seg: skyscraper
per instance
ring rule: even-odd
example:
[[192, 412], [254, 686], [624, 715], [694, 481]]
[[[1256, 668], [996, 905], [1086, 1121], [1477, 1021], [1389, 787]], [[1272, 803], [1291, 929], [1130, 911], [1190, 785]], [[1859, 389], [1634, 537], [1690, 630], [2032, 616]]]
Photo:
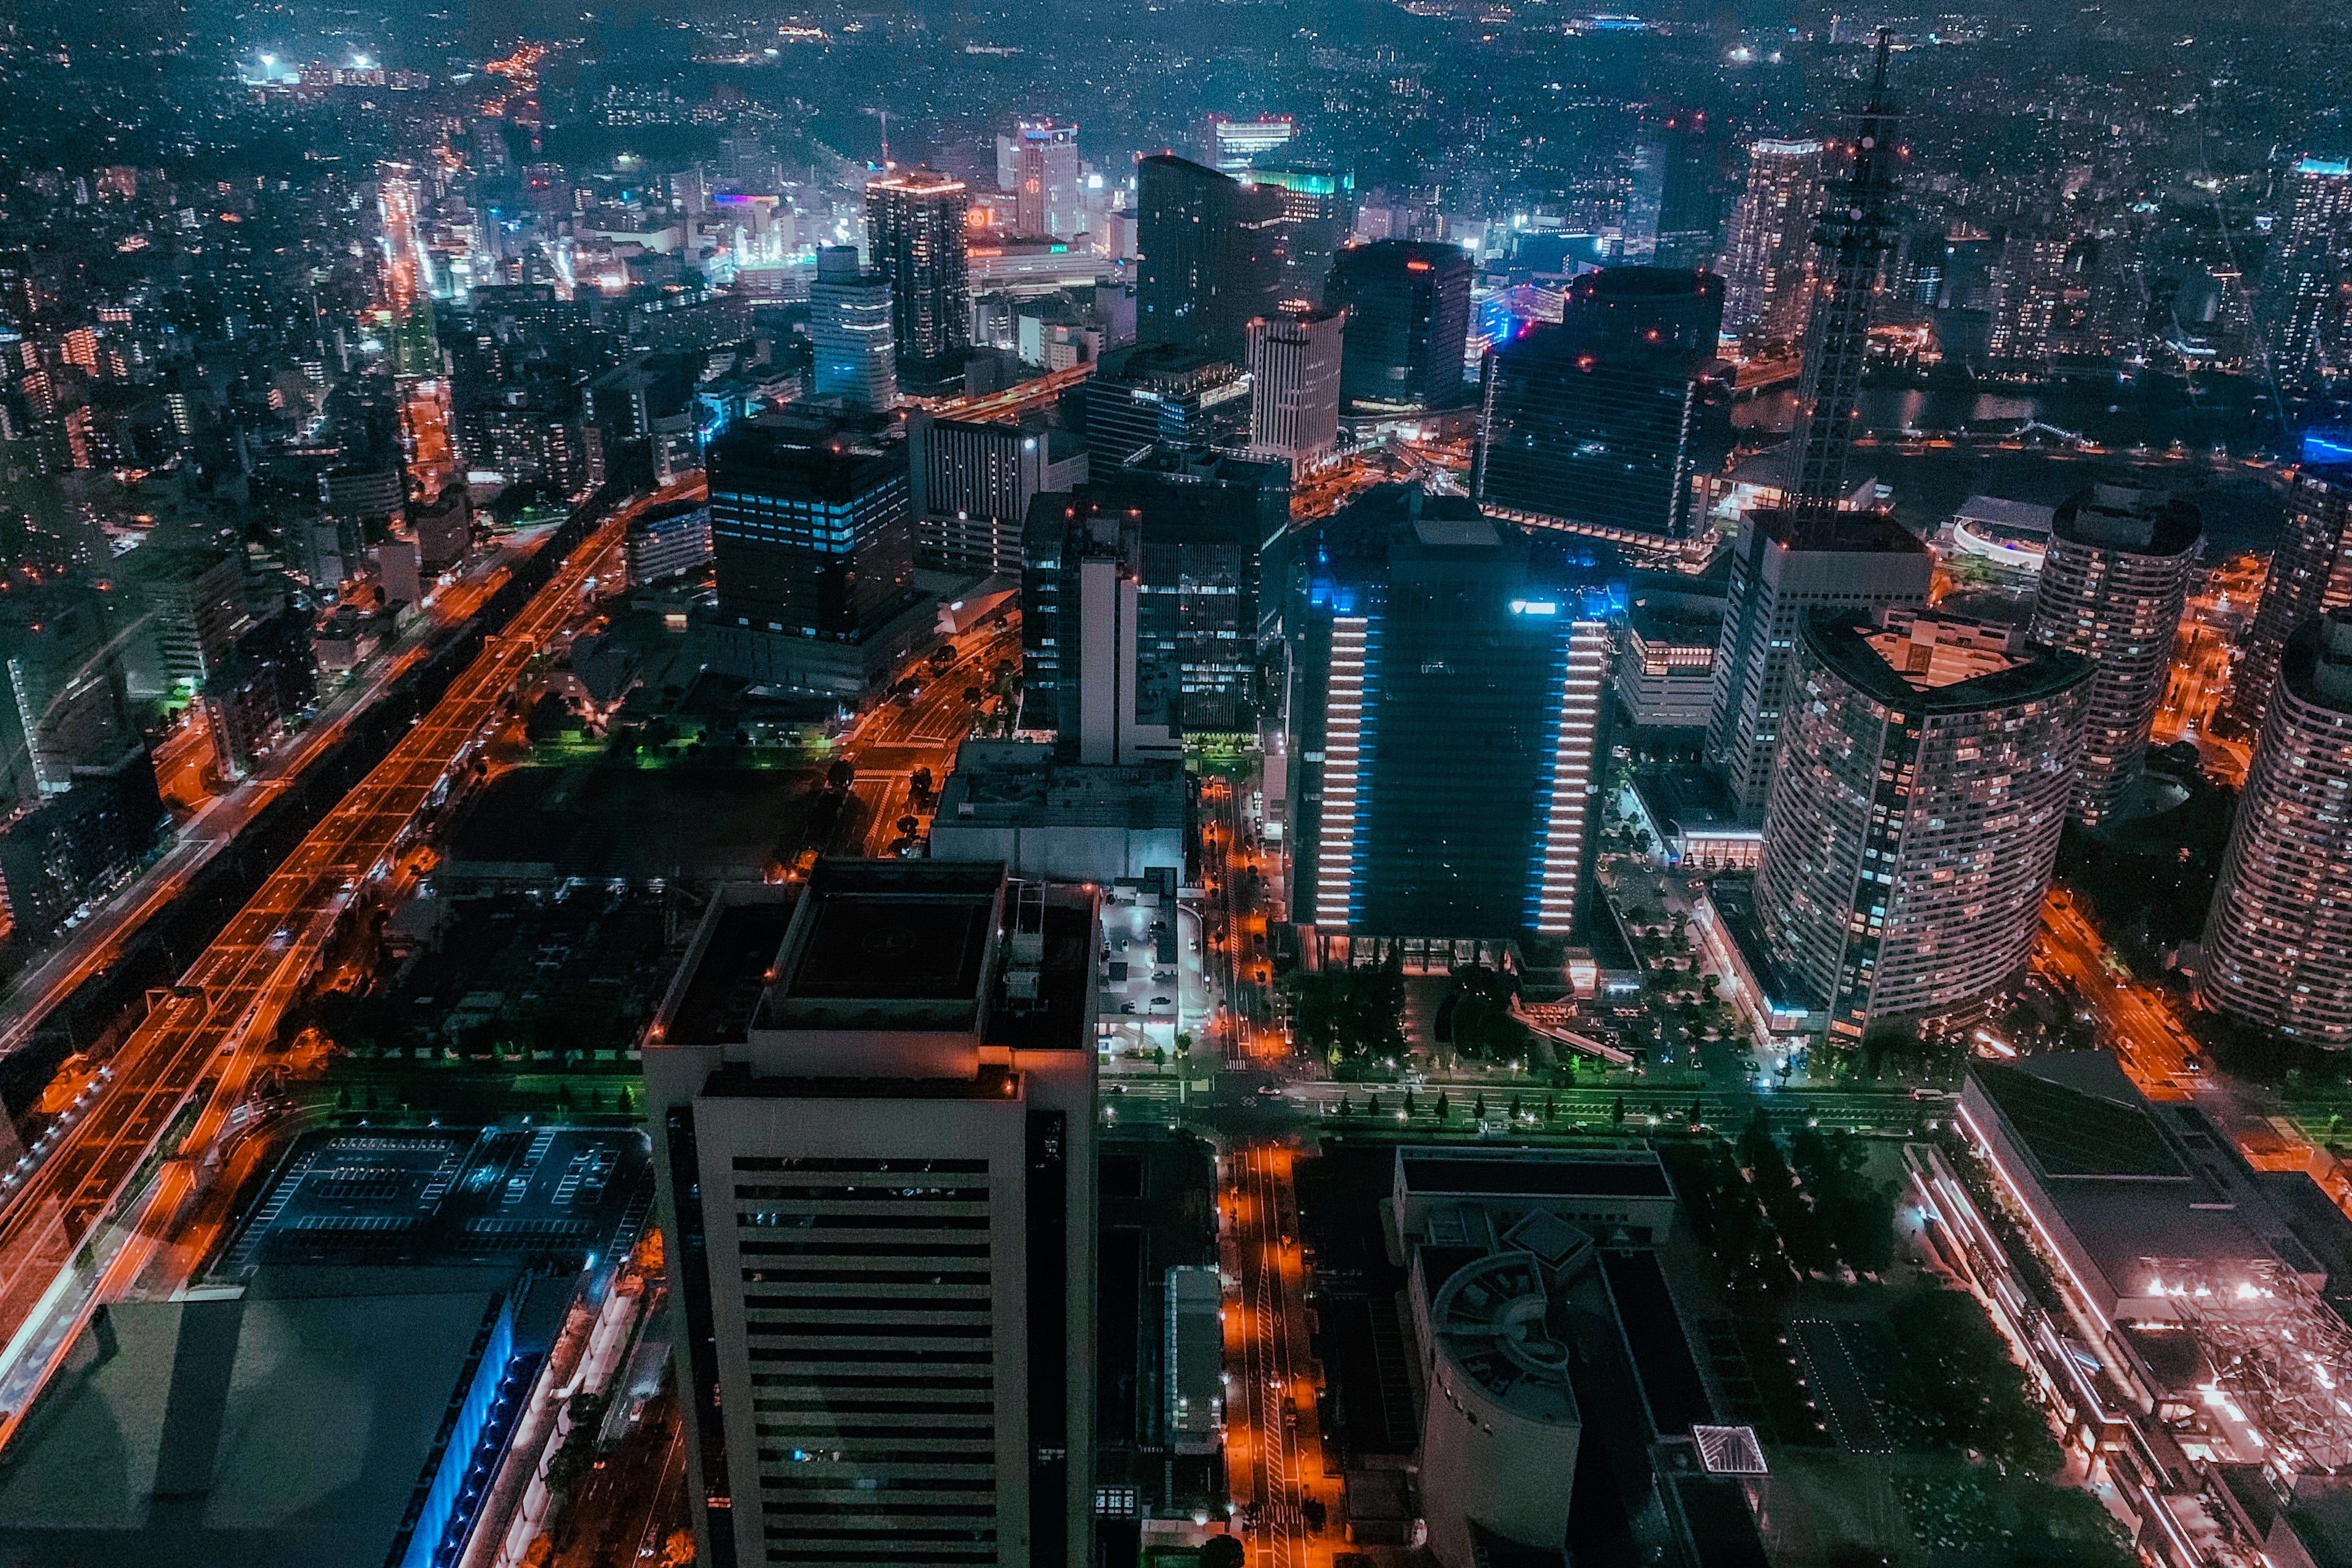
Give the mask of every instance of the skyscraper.
[[1683, 110], [1670, 113], [1650, 132], [1659, 149], [1660, 195], [1653, 266], [1694, 271], [1712, 266], [1721, 247], [1723, 216], [1721, 191], [1722, 138], [1717, 122], [1702, 110]]
[[2269, 283], [2266, 309], [2271, 329], [2271, 372], [2284, 384], [2300, 389], [2352, 371], [2352, 162], [2305, 155], [2297, 162], [2289, 175], [2287, 223]]
[[2140, 485], [2102, 484], [2074, 494], [2057, 509], [2041, 571], [2030, 633], [2035, 641], [2089, 658], [2095, 673], [2087, 689], [2084, 747], [2069, 816], [2093, 827], [2117, 811], [2141, 771], [2153, 718], [2163, 698], [2188, 586], [2202, 536], [2199, 512], [2184, 501], [2165, 501]]
[[1017, 122], [1009, 147], [1015, 216], [1013, 233], [1019, 237], [1061, 238], [1086, 229], [1087, 220], [1083, 205], [1083, 176], [1075, 123], [1024, 120]]
[[1284, 270], [1279, 291], [1282, 298], [1320, 303], [1334, 259], [1347, 239], [1355, 218], [1356, 202], [1352, 177], [1324, 167], [1260, 167], [1245, 170], [1236, 176], [1245, 186], [1278, 188], [1282, 192]]
[[1086, 478], [1088, 454], [1059, 429], [1041, 425], [940, 419], [917, 409], [907, 423], [910, 486], [918, 563], [951, 570], [989, 574], [1017, 574], [1021, 566], [1022, 533], [1033, 498], [1041, 491], [1066, 489]]
[[76, 769], [109, 765], [141, 740], [127, 698], [124, 667], [100, 595], [84, 581], [70, 578], [42, 584], [14, 583], [0, 597], [0, 816], [72, 788]]
[[2279, 534], [2255, 615], [2245, 634], [2232, 675], [2226, 713], [2232, 726], [2248, 735], [2258, 732], [2287, 638], [2307, 619], [2352, 604], [2352, 464], [2319, 464], [2307, 461], [2297, 469], [2288, 489], [2286, 520]]
[[1342, 395], [1349, 411], [1359, 413], [1409, 412], [1457, 406], [1465, 400], [1464, 364], [1470, 322], [1470, 296], [1475, 269], [1466, 252], [1457, 246], [1417, 241], [1383, 240], [1348, 247], [1338, 254], [1325, 294], [1326, 307], [1350, 311], [1342, 371]]
[[711, 447], [707, 461], [718, 596], [709, 626], [717, 665], [765, 684], [856, 698], [886, 673], [906, 640], [901, 625], [917, 606], [906, 455], [862, 425], [791, 411], [732, 426]]
[[1816, 140], [1765, 138], [1750, 144], [1745, 186], [1732, 217], [1718, 270], [1726, 279], [1725, 319], [1729, 330], [1784, 340], [1796, 337], [1804, 325], [1810, 303], [1813, 264], [1811, 231], [1822, 206], [1823, 145]]
[[1765, 510], [1748, 516], [1734, 546], [1725, 621], [1715, 665], [1716, 687], [1706, 749], [1748, 821], [1763, 821], [1784, 714], [1791, 700], [1790, 679], [1794, 651], [1806, 615], [1816, 610], [1925, 605], [1931, 586], [1934, 561], [1925, 546], [1897, 523], [1876, 513]]
[[869, 259], [889, 282], [895, 348], [900, 366], [914, 374], [932, 376], [955, 368], [960, 355], [971, 345], [971, 324], [965, 219], [970, 199], [963, 181], [919, 167], [870, 180], [866, 194]]
[[1870, 96], [1859, 111], [1857, 131], [1843, 178], [1829, 183], [1826, 204], [1812, 234], [1818, 258], [1800, 384], [1796, 439], [1800, 441], [1793, 499], [1797, 506], [1839, 506], [1844, 501], [1846, 471], [1859, 421], [1859, 398], [1880, 267], [1899, 237], [1894, 204], [1894, 171], [1899, 153], [1893, 137], [1895, 110], [1888, 92], [1889, 33], [1880, 30]]
[[1496, 352], [1490, 416], [1483, 424], [1480, 499], [1492, 505], [1570, 521], [1589, 531], [1675, 539], [1692, 530], [1693, 479], [1702, 466], [1712, 468], [1730, 447], [1729, 370], [1715, 358], [1721, 311], [1721, 280], [1707, 273], [1629, 266], [1584, 274], [1571, 283], [1559, 324], [1538, 324]]
[[828, 247], [818, 250], [817, 275], [810, 286], [810, 331], [814, 355], [814, 396], [819, 400], [835, 399], [852, 410], [882, 411], [895, 406], [898, 401], [891, 284], [884, 272], [862, 268], [854, 247]]
[[645, 1090], [669, 1248], [676, 1370], [685, 1411], [688, 1495], [703, 1563], [855, 1568], [899, 1560], [986, 1568], [1086, 1568], [1092, 1563], [1095, 1268], [1096, 895], [1075, 886], [1009, 880], [1000, 864], [823, 861], [804, 886], [731, 888], [714, 899], [645, 1041]]
[[1146, 722], [1166, 725], [1176, 733], [1249, 731], [1257, 721], [1259, 648], [1279, 619], [1269, 597], [1289, 516], [1289, 465], [1237, 459], [1205, 449], [1160, 448], [1139, 458], [1139, 466], [1105, 468], [1067, 495], [1043, 494], [1033, 502], [1024, 552], [1024, 710], [1036, 715], [1031, 726], [1073, 731], [1075, 687], [1062, 684], [1076, 641], [1076, 563], [1099, 545], [1117, 554], [1139, 586], [1135, 623], [1139, 649], [1134, 709]]
[[1623, 584], [1606, 546], [1490, 521], [1466, 498], [1425, 495], [1418, 486], [1389, 486], [1370, 493], [1324, 525], [1298, 573], [1285, 631], [1291, 643], [1295, 839], [1291, 909], [1324, 928], [1407, 938], [1488, 938], [1572, 932], [1589, 896], [1612, 630], [1623, 609]]
[[1336, 447], [1346, 315], [1340, 312], [1307, 308], [1281, 310], [1249, 322], [1247, 367], [1253, 378], [1252, 452], [1285, 459], [1296, 468], [1327, 458]]
[[1276, 186], [1244, 186], [1224, 174], [1171, 155], [1144, 158], [1139, 164], [1138, 342], [1194, 349], [1235, 363], [1243, 358], [1246, 321], [1276, 308], [1284, 270], [1285, 193]]
[[1872, 620], [1833, 611], [1808, 616], [1798, 639], [1793, 690], [1801, 697], [1786, 722], [1771, 790], [1758, 884], [1759, 914], [1773, 953], [1828, 1011], [1831, 1037], [1853, 1044], [1882, 1021], [1961, 1017], [1984, 1005], [2021, 972], [2032, 946], [2070, 797], [2093, 668], [2078, 655], [2028, 647], [2018, 629], [1893, 609]]
[[2284, 645], [2211, 905], [2197, 994], [2205, 1005], [2248, 1024], [2334, 1048], [2352, 1044], [2352, 610], [2337, 607], [2303, 622]]

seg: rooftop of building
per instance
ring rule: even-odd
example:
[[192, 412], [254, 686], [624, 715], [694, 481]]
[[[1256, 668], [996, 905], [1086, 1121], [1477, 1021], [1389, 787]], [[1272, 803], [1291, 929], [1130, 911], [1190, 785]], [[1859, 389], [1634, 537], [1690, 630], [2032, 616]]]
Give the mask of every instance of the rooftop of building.
[[1187, 823], [1189, 789], [1181, 759], [1148, 760], [1126, 764], [1087, 765], [1057, 759], [1052, 745], [1034, 742], [973, 740], [958, 749], [955, 768], [940, 787], [935, 820], [945, 826], [1111, 827], [1181, 830]]
[[14, 1443], [0, 1481], [0, 1557], [94, 1568], [165, 1563], [188, 1568], [376, 1568], [390, 1557], [486, 1320], [500, 1301], [506, 1279], [386, 1268], [267, 1275], [240, 1299], [114, 1303], [84, 1331]]
[[1661, 766], [1640, 769], [1634, 775], [1634, 786], [1654, 824], [1662, 833], [1685, 835], [1741, 833], [1749, 837], [1760, 837], [1761, 828], [1742, 826], [1738, 808], [1718, 773], [1698, 766]]
[[[1523, 1420], [1550, 1425], [1576, 1426], [1580, 1415], [1569, 1373], [1576, 1350], [1564, 1300], [1560, 1300], [1554, 1264], [1533, 1251], [1498, 1251], [1454, 1271], [1437, 1292], [1430, 1311], [1433, 1350], [1495, 1402]], [[1566, 1267], [1590, 1267], [1591, 1240], [1561, 1221], [1538, 1215], [1574, 1239], [1561, 1238]]]
[[[1804, 628], [1805, 646], [1844, 681], [1895, 710], [1926, 716], [1972, 712], [2054, 698], [2090, 678], [2093, 666], [2079, 655], [2017, 641], [2016, 629], [1990, 623], [1923, 616], [1899, 626], [1887, 625], [1885, 617], [1858, 618], [1852, 610], [1826, 610], [1810, 616]], [[1919, 627], [1932, 628], [1923, 641]]]
[[1760, 509], [1750, 514], [1753, 524], [1782, 548], [1815, 553], [1831, 552], [1878, 553], [1883, 552], [1927, 553], [1927, 545], [1887, 513], [1873, 510], [1811, 508], [1799, 509]]
[[2153, 1105], [2139, 1092], [2108, 1052], [2091, 1051], [2028, 1056], [2012, 1062], [1971, 1064], [1963, 1109], [1996, 1116], [2028, 1164], [2010, 1177], [2042, 1189], [2089, 1259], [2118, 1298], [2141, 1297], [2162, 1272], [2283, 1266], [2309, 1279], [2327, 1276], [2343, 1253], [2348, 1220], [2276, 1201], [2231, 1144], [2192, 1105]]
[[2031, 537], [2045, 537], [2052, 531], [2054, 513], [2051, 507], [1979, 493], [1970, 496], [1954, 510], [1955, 521], [1984, 525], [1992, 529]]
[[2299, 699], [2317, 706], [2352, 713], [2352, 611], [2337, 610], [2302, 624], [2290, 637], [2282, 653], [2279, 679]]
[[1661, 1161], [1647, 1148], [1594, 1150], [1408, 1148], [1397, 1150], [1398, 1180], [1404, 1192], [1428, 1197], [1480, 1196], [1608, 1196], [1672, 1198], [1674, 1194]]
[[2201, 516], [2195, 505], [2137, 482], [2102, 482], [2070, 495], [2053, 512], [2050, 529], [2055, 539], [2164, 559], [2179, 557], [2196, 549], [2202, 537]]
[[824, 860], [804, 883], [739, 884], [721, 889], [653, 1024], [649, 1051], [673, 1047], [750, 1044], [759, 1037], [964, 1035], [983, 1045], [1016, 1049], [1092, 1049], [1087, 1010], [1094, 988], [1095, 893], [1075, 885], [1012, 880], [999, 862]]
[[1633, 634], [1643, 643], [1703, 647], [1712, 651], [1718, 643], [1726, 612], [1721, 600], [1698, 602], [1663, 595], [1636, 597], [1629, 606], [1628, 620]]

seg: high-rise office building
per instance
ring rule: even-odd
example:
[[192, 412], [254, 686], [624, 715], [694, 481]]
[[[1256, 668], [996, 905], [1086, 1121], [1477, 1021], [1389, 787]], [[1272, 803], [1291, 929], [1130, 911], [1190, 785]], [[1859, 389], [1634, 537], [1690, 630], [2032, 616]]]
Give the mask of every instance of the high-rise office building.
[[100, 595], [87, 582], [68, 578], [44, 584], [16, 583], [0, 595], [0, 816], [73, 788], [76, 769], [110, 765], [141, 738], [130, 709], [120, 638], [109, 625]]
[[889, 282], [894, 344], [899, 364], [912, 374], [933, 375], [952, 368], [971, 342], [971, 303], [969, 290], [966, 217], [970, 195], [962, 180], [919, 167], [881, 176], [867, 183], [866, 199], [869, 259]]
[[1367, 414], [1417, 411], [1457, 406], [1465, 400], [1464, 364], [1470, 323], [1470, 297], [1475, 268], [1466, 252], [1455, 245], [1383, 239], [1346, 248], [1337, 258], [1324, 295], [1327, 308], [1349, 310], [1342, 373], [1342, 394], [1349, 412]]
[[1139, 342], [1178, 346], [1236, 363], [1242, 359], [1246, 321], [1276, 307], [1285, 273], [1286, 199], [1279, 186], [1244, 186], [1227, 174], [1171, 155], [1144, 158], [1139, 164], [1138, 240], [1141, 252], [1137, 271]]
[[1749, 145], [1745, 185], [1733, 215], [1717, 269], [1726, 279], [1725, 317], [1730, 331], [1776, 339], [1792, 339], [1803, 329], [1810, 305], [1814, 261], [1811, 235], [1822, 206], [1824, 146], [1814, 139], [1765, 138]]
[[1891, 36], [1881, 29], [1870, 96], [1858, 111], [1856, 130], [1842, 177], [1828, 183], [1825, 206], [1811, 234], [1818, 257], [1804, 342], [1795, 435], [1798, 449], [1792, 502], [1801, 508], [1842, 506], [1846, 495], [1846, 471], [1859, 424], [1859, 401], [1874, 300], [1882, 266], [1899, 237], [1893, 176], [1900, 151], [1893, 136], [1896, 111], [1887, 89]]
[[2080, 656], [2027, 646], [2021, 629], [1893, 609], [1874, 619], [1834, 611], [1809, 615], [1799, 635], [1792, 690], [1801, 696], [1783, 728], [1758, 876], [1759, 915], [1775, 957], [1827, 1009], [1831, 1037], [1853, 1044], [1883, 1021], [1959, 1018], [1988, 1004], [2021, 973], [2031, 952], [2068, 807], [2093, 668]]
[[1278, 154], [1291, 141], [1296, 129], [1293, 117], [1262, 115], [1239, 121], [1221, 114], [1210, 114], [1202, 124], [1201, 149], [1204, 160], [1213, 169], [1230, 174], [1250, 167], [1255, 161]]
[[1282, 299], [1320, 303], [1335, 257], [1347, 241], [1357, 210], [1352, 176], [1320, 167], [1258, 167], [1241, 172], [1236, 177], [1246, 186], [1278, 188], [1282, 193], [1284, 227]]
[[731, 887], [714, 899], [645, 1041], [645, 1090], [668, 1247], [675, 1363], [685, 1415], [688, 1494], [701, 1562], [741, 1568], [858, 1568], [900, 1561], [967, 1568], [1088, 1568], [1092, 1562], [1096, 1181], [1096, 894], [1076, 886], [1009, 880], [1002, 864], [824, 861], [803, 886]]
[[2030, 633], [2035, 641], [2086, 658], [2095, 670], [2087, 690], [2084, 740], [2069, 816], [2087, 827], [2114, 816], [2140, 774], [2153, 720], [2167, 686], [2178, 630], [2203, 531], [2198, 509], [2177, 500], [2168, 502], [2139, 485], [2102, 484], [2073, 495], [2057, 509], [2041, 570]]
[[2305, 621], [2285, 641], [2208, 919], [2198, 994], [2203, 1004], [2243, 1022], [2332, 1048], [2352, 1044], [2352, 609], [2338, 607]]
[[1691, 270], [1711, 268], [1721, 247], [1723, 217], [1722, 182], [1723, 138], [1719, 121], [1698, 110], [1685, 110], [1672, 112], [1651, 126], [1648, 138], [1658, 146], [1659, 197], [1655, 241], [1650, 263], [1663, 268]]
[[1248, 328], [1247, 365], [1253, 383], [1251, 447], [1255, 455], [1281, 458], [1296, 469], [1327, 459], [1336, 449], [1346, 316], [1341, 312], [1307, 308], [1285, 310], [1253, 320]]
[[952, 571], [1014, 574], [1022, 568], [1022, 535], [1033, 498], [1041, 492], [1066, 490], [1086, 479], [1089, 455], [1059, 428], [1042, 425], [942, 419], [919, 409], [909, 416], [907, 426], [911, 499], [918, 563]]
[[1080, 432], [1097, 470], [1120, 464], [1153, 446], [1234, 445], [1246, 438], [1251, 411], [1250, 386], [1239, 362], [1161, 343], [1106, 355], [1096, 374], [1064, 394], [1062, 404], [1066, 420]]
[[730, 427], [707, 455], [717, 595], [708, 628], [719, 666], [761, 683], [854, 698], [865, 693], [912, 644], [905, 622], [919, 620], [906, 455], [867, 425], [793, 412], [772, 414]]
[[114, 612], [127, 622], [123, 658], [131, 693], [140, 696], [197, 692], [227, 658], [248, 618], [243, 605], [244, 563], [240, 554], [184, 538], [172, 542], [154, 537], [114, 563]]
[[2256, 612], [2242, 638], [2240, 655], [2231, 674], [2226, 717], [2236, 729], [2250, 736], [2259, 731], [2285, 644], [2297, 627], [2314, 616], [2352, 605], [2352, 464], [2305, 462], [2295, 472], [2288, 489], [2286, 519], [2279, 533]]
[[1014, 201], [1014, 235], [1024, 237], [1061, 238], [1085, 231], [1088, 223], [1084, 203], [1085, 184], [1075, 124], [1045, 120], [1022, 120], [1009, 138], [1002, 138], [1001, 160], [1008, 163]]
[[2290, 387], [2309, 387], [2352, 372], [2352, 161], [2307, 156], [2297, 161], [2289, 176], [2287, 222], [2267, 289], [2266, 311], [2271, 328], [2271, 373]]
[[1762, 822], [1785, 714], [1791, 700], [1790, 677], [1795, 648], [1806, 615], [1822, 609], [1867, 610], [1927, 604], [1933, 575], [1933, 558], [1921, 542], [1890, 519], [1874, 513], [1771, 510], [1754, 512], [1745, 521], [1733, 550], [1727, 613], [1715, 665], [1715, 694], [1706, 750], [1747, 821]]
[[1478, 497], [1489, 505], [1569, 521], [1583, 531], [1672, 539], [1687, 536], [1693, 526], [1693, 482], [1701, 468], [1712, 468], [1730, 448], [1731, 375], [1715, 355], [1721, 314], [1721, 280], [1708, 273], [1627, 266], [1585, 274], [1570, 283], [1559, 324], [1538, 324], [1496, 352], [1488, 416], [1482, 424]]
[[1487, 938], [1572, 932], [1591, 895], [1591, 834], [1598, 819], [1610, 657], [1624, 585], [1605, 544], [1526, 531], [1486, 517], [1466, 498], [1426, 496], [1418, 486], [1391, 486], [1371, 492], [1324, 525], [1294, 578], [1295, 599], [1284, 624], [1293, 668], [1293, 910], [1323, 928], [1411, 938]]
[[1255, 728], [1264, 695], [1258, 689], [1259, 648], [1278, 624], [1278, 561], [1289, 521], [1290, 471], [1287, 463], [1243, 460], [1203, 449], [1159, 448], [1130, 466], [1100, 469], [1069, 495], [1043, 494], [1034, 501], [1024, 545], [1024, 723], [1070, 732], [1076, 723], [1074, 667], [1076, 563], [1098, 545], [1116, 553], [1138, 584], [1138, 672], [1133, 707], [1145, 722], [1165, 725], [1178, 734], [1248, 731]]
[[898, 403], [892, 287], [887, 273], [861, 267], [855, 247], [821, 247], [817, 258], [817, 274], [810, 285], [809, 330], [814, 350], [815, 399], [835, 400], [852, 410], [883, 411]]

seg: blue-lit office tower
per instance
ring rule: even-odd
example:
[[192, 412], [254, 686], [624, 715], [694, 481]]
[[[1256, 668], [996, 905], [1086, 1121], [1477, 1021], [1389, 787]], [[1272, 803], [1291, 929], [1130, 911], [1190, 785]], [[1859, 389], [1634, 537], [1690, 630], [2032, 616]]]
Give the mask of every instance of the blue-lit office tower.
[[1712, 273], [1628, 266], [1586, 274], [1570, 284], [1561, 323], [1538, 325], [1496, 352], [1491, 403], [1481, 431], [1480, 499], [1490, 506], [1560, 521], [1611, 537], [1684, 538], [1692, 531], [1694, 477], [1719, 462], [1730, 447], [1731, 372], [1715, 356], [1723, 300], [1723, 282]]
[[817, 274], [810, 287], [809, 328], [814, 352], [814, 397], [854, 410], [882, 411], [897, 405], [898, 395], [891, 283], [887, 273], [860, 267], [855, 247], [822, 247], [817, 255]]
[[1693, 270], [1711, 266], [1721, 241], [1724, 210], [1723, 184], [1724, 139], [1719, 124], [1701, 110], [1683, 110], [1671, 112], [1650, 127], [1643, 141], [1654, 148], [1659, 187], [1655, 237], [1649, 260], [1660, 268]]
[[1324, 292], [1326, 308], [1349, 310], [1341, 388], [1346, 411], [1358, 415], [1401, 414], [1457, 406], [1466, 399], [1464, 365], [1469, 326], [1474, 267], [1466, 252], [1454, 245], [1384, 239], [1339, 251]]
[[879, 430], [881, 421], [782, 413], [735, 425], [712, 446], [707, 460], [718, 600], [706, 620], [717, 666], [761, 683], [856, 699], [885, 672], [906, 639], [898, 634], [919, 599], [913, 580], [913, 533], [906, 454]]
[[1237, 363], [1243, 356], [1246, 321], [1271, 311], [1280, 298], [1286, 233], [1285, 192], [1277, 186], [1244, 186], [1228, 175], [1169, 154], [1142, 159], [1139, 164], [1138, 244], [1142, 252], [1137, 273], [1138, 341], [1144, 345], [1171, 344]]
[[1466, 498], [1425, 496], [1417, 485], [1374, 489], [1324, 525], [1293, 573], [1293, 605], [1285, 626], [1293, 673], [1292, 910], [1324, 930], [1433, 939], [1572, 934], [1591, 897], [1591, 835], [1598, 818], [1606, 685], [1614, 624], [1623, 611], [1623, 578], [1605, 543], [1532, 531], [1484, 516]]

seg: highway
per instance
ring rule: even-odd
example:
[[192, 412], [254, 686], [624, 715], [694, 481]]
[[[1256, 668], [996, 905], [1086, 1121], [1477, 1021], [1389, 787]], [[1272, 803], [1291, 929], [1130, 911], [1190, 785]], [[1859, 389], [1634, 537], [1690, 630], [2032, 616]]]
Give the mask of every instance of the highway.
[[[311, 723], [269, 755], [252, 777], [205, 801], [177, 827], [175, 846], [63, 938], [47, 956], [18, 977], [0, 998], [0, 1057], [18, 1049], [48, 1015], [88, 980], [121, 959], [126, 944], [150, 919], [186, 891], [196, 874], [312, 764], [343, 740], [351, 729], [394, 684], [456, 635], [509, 575], [512, 563], [526, 551], [499, 551], [485, 556], [436, 596], [425, 617], [398, 647], [374, 661], [364, 676], [332, 695]], [[192, 740], [176, 737], [159, 752], [159, 773], [176, 757], [184, 775], [195, 751], [197, 767], [210, 751], [200, 731], [191, 728]]]
[[[203, 1182], [207, 1157], [272, 1039], [279, 1015], [299, 995], [341, 913], [367, 879], [378, 873], [496, 719], [510, 688], [549, 637], [580, 613], [585, 584], [616, 554], [629, 510], [598, 526], [379, 765], [316, 826], [111, 1057], [95, 1104], [62, 1132], [0, 1213], [0, 1444], [4, 1442], [91, 1302], [129, 1282], [163, 1238], [184, 1199]], [[134, 1240], [119, 1253], [79, 1310], [35, 1321], [80, 1249], [132, 1191], [163, 1134], [188, 1110], [194, 1115], [133, 1224]]]

